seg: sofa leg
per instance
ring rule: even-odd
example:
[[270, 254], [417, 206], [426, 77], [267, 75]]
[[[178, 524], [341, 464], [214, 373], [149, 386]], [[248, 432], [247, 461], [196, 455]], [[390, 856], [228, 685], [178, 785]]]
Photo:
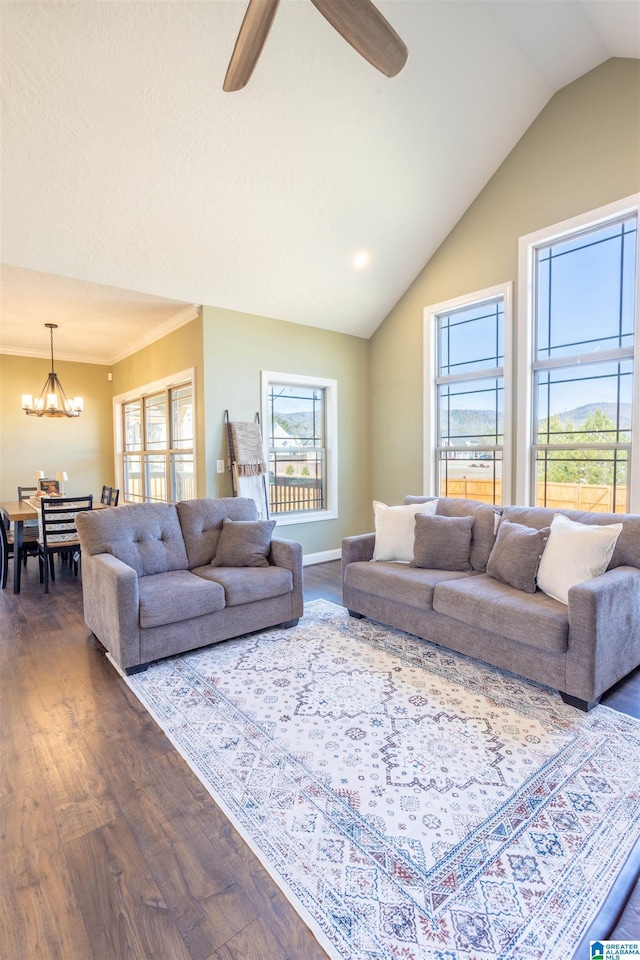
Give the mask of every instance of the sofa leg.
[[567, 694], [560, 691], [560, 694], [563, 702], [584, 712], [587, 712], [600, 703], [600, 696], [591, 701], [586, 701], [576, 697]]
[[364, 615], [350, 609], [348, 611], [350, 617], [357, 619], [364, 619]]
[[151, 662], [145, 662], [147, 663], [140, 664], [125, 668], [124, 672], [126, 676], [130, 676], [146, 671]]
[[296, 618], [291, 620], [283, 622], [282, 626], [286, 629], [294, 627], [299, 623], [299, 618]]

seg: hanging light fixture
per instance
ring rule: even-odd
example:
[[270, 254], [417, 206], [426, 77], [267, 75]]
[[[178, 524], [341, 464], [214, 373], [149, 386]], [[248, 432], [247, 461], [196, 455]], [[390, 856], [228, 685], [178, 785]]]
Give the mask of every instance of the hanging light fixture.
[[68, 400], [57, 375], [54, 369], [53, 340], [53, 330], [59, 326], [53, 323], [47, 323], [43, 325], [50, 330], [51, 350], [51, 370], [39, 396], [34, 402], [33, 395], [22, 395], [22, 408], [28, 416], [49, 417], [78, 417], [83, 411], [83, 398], [77, 396]]

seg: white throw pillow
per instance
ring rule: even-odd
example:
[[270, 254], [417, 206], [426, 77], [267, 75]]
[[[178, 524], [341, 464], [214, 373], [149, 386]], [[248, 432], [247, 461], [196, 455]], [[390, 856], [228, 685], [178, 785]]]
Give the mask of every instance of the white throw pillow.
[[421, 503], [414, 503], [396, 506], [389, 506], [374, 499], [373, 504], [375, 527], [375, 543], [373, 561], [398, 561], [409, 562], [414, 558], [415, 516], [419, 513], [431, 515], [435, 514], [438, 501], [434, 500]]
[[545, 593], [563, 603], [568, 604], [568, 592], [570, 587], [598, 576], [606, 571], [614, 550], [617, 539], [623, 527], [622, 523], [604, 525], [586, 524], [573, 521], [562, 515], [556, 515], [551, 523], [549, 539], [542, 555], [537, 576], [537, 585]]

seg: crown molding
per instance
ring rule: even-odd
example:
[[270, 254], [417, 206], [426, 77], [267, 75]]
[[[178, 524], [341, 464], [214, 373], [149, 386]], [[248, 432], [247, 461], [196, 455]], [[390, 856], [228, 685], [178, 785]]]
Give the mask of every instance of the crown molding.
[[[109, 365], [111, 361], [103, 356], [96, 356], [78, 355], [58, 352], [56, 348], [55, 353], [55, 362], [62, 361], [85, 363], [105, 365]], [[45, 359], [51, 362], [51, 355], [50, 351], [35, 350], [30, 350], [26, 348], [17, 348], [1, 347], [0, 354], [40, 359]]]
[[120, 361], [146, 347], [197, 318], [200, 314], [201, 304], [191, 304], [167, 320], [120, 351], [108, 358], [105, 362], [111, 365]]
[[[197, 318], [200, 314], [201, 306], [197, 304], [187, 306], [170, 318], [113, 355], [107, 356], [95, 356], [79, 355], [55, 351], [55, 360], [103, 365], [110, 366], [148, 346], [184, 325]], [[1, 347], [0, 354], [51, 360], [50, 350]]]

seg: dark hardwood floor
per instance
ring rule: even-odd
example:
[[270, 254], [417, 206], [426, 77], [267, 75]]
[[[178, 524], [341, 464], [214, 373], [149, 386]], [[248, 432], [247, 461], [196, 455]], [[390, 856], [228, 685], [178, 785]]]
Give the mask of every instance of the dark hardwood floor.
[[[83, 620], [81, 582], [69, 568], [56, 565], [56, 580], [46, 598], [38, 582], [37, 564], [29, 560], [20, 596], [14, 596], [9, 586], [0, 596], [0, 960], [319, 960], [327, 955], [183, 760], [92, 641]], [[334, 562], [305, 568], [305, 598], [325, 598], [340, 603], [340, 563]], [[611, 706], [640, 717], [640, 670], [603, 698]]]

